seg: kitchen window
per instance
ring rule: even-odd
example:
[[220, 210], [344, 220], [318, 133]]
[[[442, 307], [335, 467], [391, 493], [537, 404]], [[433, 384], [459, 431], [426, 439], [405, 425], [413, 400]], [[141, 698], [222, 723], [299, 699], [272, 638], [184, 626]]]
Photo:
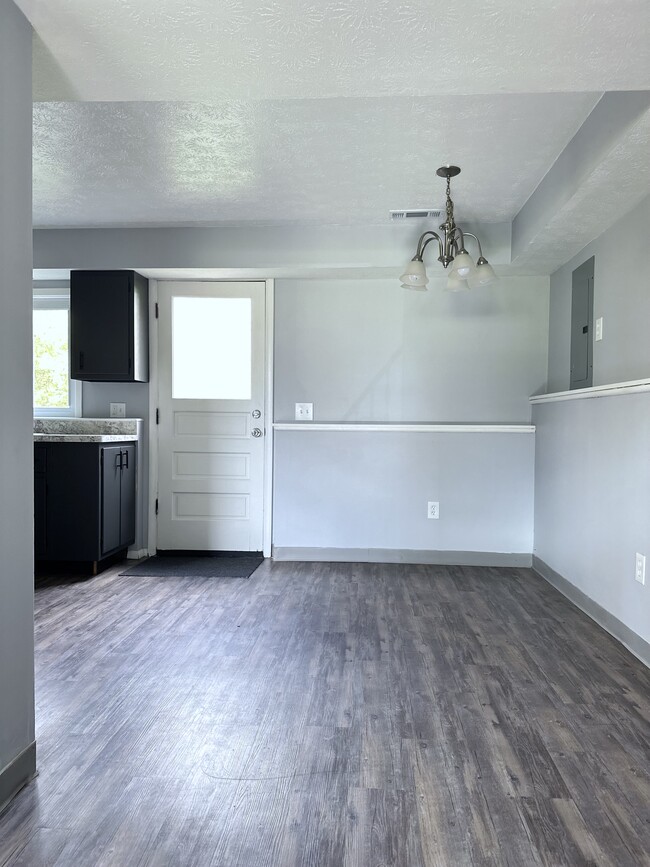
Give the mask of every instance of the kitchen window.
[[33, 394], [35, 416], [81, 416], [81, 383], [70, 379], [69, 337], [69, 287], [39, 287], [34, 289], [33, 312]]

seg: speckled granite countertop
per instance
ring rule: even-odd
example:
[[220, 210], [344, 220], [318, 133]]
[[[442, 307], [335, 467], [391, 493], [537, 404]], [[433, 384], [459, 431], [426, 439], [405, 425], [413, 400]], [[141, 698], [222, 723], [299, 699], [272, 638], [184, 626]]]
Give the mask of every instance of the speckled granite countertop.
[[90, 434], [72, 433], [62, 434], [34, 433], [34, 442], [72, 442], [99, 443], [122, 442], [137, 442], [138, 436], [134, 434]]
[[34, 442], [133, 442], [138, 441], [141, 429], [142, 420], [134, 418], [117, 419], [113, 418], [45, 418], [34, 418]]

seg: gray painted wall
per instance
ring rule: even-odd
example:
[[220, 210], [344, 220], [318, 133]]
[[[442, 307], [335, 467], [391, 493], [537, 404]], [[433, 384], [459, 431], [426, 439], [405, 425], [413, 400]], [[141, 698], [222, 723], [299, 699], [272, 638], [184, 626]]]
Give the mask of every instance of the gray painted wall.
[[[295, 401], [313, 402], [315, 421], [528, 423], [530, 416], [529, 394], [544, 389], [547, 351], [548, 282], [546, 278], [505, 278], [496, 287], [469, 293], [445, 294], [438, 279], [427, 293], [401, 290], [396, 280], [276, 281], [275, 421], [293, 421]], [[534, 447], [533, 436], [504, 434], [323, 433], [277, 432], [274, 471], [274, 545], [280, 547], [311, 547], [530, 552], [532, 546]], [[441, 518], [435, 522], [426, 518], [426, 501], [440, 501]]]
[[33, 454], [31, 325], [32, 321], [31, 174], [31, 28], [11, 0], [0, 0], [0, 190], [0, 403], [0, 549], [2, 556], [0, 563], [0, 774], [34, 741], [33, 654]]
[[[310, 432], [277, 431], [275, 446], [274, 546], [314, 548], [364, 548], [531, 553], [533, 537], [533, 487], [534, 435], [528, 434], [353, 432]], [[427, 518], [427, 500], [440, 502], [440, 519], [431, 521]]]
[[[535, 407], [533, 417], [536, 426], [535, 497], [535, 555], [644, 639], [650, 640], [650, 394], [643, 394], [544, 404]], [[648, 582], [643, 586], [634, 580], [636, 551], [648, 555]]]
[[528, 423], [530, 416], [529, 395], [545, 389], [547, 357], [548, 277], [508, 277], [491, 287], [471, 292], [443, 293], [444, 280], [435, 279], [427, 292], [401, 290], [397, 280], [276, 280], [275, 317], [275, 421], [293, 421], [295, 401], [314, 402], [314, 421], [494, 422]]
[[[396, 277], [423, 227], [395, 225], [376, 230], [299, 228], [80, 230], [41, 230], [34, 233], [36, 269], [127, 267], [155, 269], [219, 268], [222, 277], [275, 277], [275, 420], [293, 420], [295, 401], [313, 401], [317, 420], [344, 421], [529, 422], [528, 394], [545, 390], [547, 363], [548, 277], [505, 277], [495, 288], [451, 295], [441, 292], [445, 280], [431, 267], [432, 281], [429, 293], [401, 291]], [[137, 392], [120, 386], [84, 386], [84, 415], [106, 414], [110, 400], [127, 400], [127, 412], [147, 419], [146, 386]], [[531, 551], [533, 453], [518, 454], [508, 472], [509, 484], [519, 478], [522, 491], [527, 492], [529, 508], [522, 508], [523, 522], [513, 515], [517, 529], [509, 551]], [[303, 482], [285, 461], [281, 445], [276, 455], [275, 545], [289, 545], [281, 531], [293, 518], [284, 509]], [[486, 251], [492, 261], [508, 261], [510, 227], [497, 224], [479, 227]], [[404, 520], [391, 545], [428, 544], [428, 537], [410, 533]], [[419, 487], [417, 462], [410, 462], [397, 484], [411, 493]], [[315, 476], [329, 466], [334, 454], [322, 449], [312, 455]], [[374, 464], [382, 466], [385, 440], [380, 440], [373, 455]], [[484, 550], [501, 551], [503, 542], [500, 530]], [[474, 494], [480, 502], [494, 493], [478, 485]], [[358, 539], [366, 538], [366, 519], [358, 518]], [[465, 484], [467, 474], [458, 463], [459, 487]], [[360, 480], [360, 490], [373, 488], [372, 480]], [[305, 274], [303, 279], [285, 279], [288, 272]], [[339, 493], [342, 500], [350, 499], [349, 486]], [[474, 529], [467, 536], [467, 551], [473, 545]], [[311, 544], [292, 535], [293, 545]], [[456, 447], [459, 453], [466, 445], [461, 438]], [[463, 534], [448, 533], [459, 541]]]
[[[387, 268], [391, 274], [412, 256], [420, 233], [431, 226], [415, 220], [406, 224], [359, 227], [264, 226], [205, 228], [80, 229], [43, 229], [34, 231], [34, 268], [39, 269], [101, 268], [202, 269], [255, 269], [254, 278], [279, 277], [283, 269], [303, 269], [308, 273], [320, 268], [340, 270], [348, 268], [373, 270]], [[463, 227], [481, 237], [484, 252], [493, 264], [510, 263], [510, 223], [492, 223], [476, 225], [464, 222]]]
[[605, 233], [591, 243], [551, 276], [550, 308], [548, 388], [551, 392], [569, 389], [571, 290], [572, 272], [591, 256], [595, 256], [594, 301], [594, 320], [603, 316], [603, 340], [594, 343], [593, 361], [594, 367], [593, 385], [599, 385], [638, 379], [650, 376], [650, 342], [647, 331], [650, 320], [650, 271], [644, 263], [647, 257], [645, 253], [650, 235], [650, 195]]
[[[537, 405], [532, 416], [537, 426], [535, 484], [535, 555], [646, 641], [650, 639], [650, 448], [650, 394], [642, 394]], [[650, 315], [650, 272], [642, 263], [650, 230], [650, 196], [551, 277], [548, 391], [569, 389], [571, 272], [591, 256], [595, 256], [594, 319], [603, 316], [603, 340], [594, 343], [594, 386], [637, 379], [650, 376], [650, 342], [646, 334]], [[646, 587], [634, 581], [635, 552], [648, 555], [649, 571]]]

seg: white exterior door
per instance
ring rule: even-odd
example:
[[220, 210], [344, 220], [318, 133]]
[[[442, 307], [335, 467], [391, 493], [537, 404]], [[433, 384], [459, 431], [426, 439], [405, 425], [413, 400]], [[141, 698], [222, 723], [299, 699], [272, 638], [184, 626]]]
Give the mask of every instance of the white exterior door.
[[261, 282], [160, 282], [158, 286], [159, 320], [159, 439], [157, 548], [161, 550], [226, 551], [262, 551], [263, 544], [264, 436], [265, 283]]

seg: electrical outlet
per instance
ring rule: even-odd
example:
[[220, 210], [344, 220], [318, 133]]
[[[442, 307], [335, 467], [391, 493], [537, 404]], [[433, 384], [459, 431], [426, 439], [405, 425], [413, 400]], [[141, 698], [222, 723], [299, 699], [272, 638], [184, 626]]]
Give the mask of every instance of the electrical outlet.
[[596, 325], [595, 340], [597, 341], [601, 341], [603, 337], [603, 318], [599, 317], [596, 321]]
[[126, 403], [116, 403], [110, 402], [110, 418], [125, 418], [126, 407]]
[[646, 559], [645, 555], [641, 554], [637, 552], [636, 555], [635, 580], [644, 586], [645, 583], [645, 571]]
[[430, 501], [428, 502], [427, 517], [429, 519], [439, 519], [439, 502]]
[[295, 420], [302, 421], [313, 421], [313, 403], [295, 403]]

